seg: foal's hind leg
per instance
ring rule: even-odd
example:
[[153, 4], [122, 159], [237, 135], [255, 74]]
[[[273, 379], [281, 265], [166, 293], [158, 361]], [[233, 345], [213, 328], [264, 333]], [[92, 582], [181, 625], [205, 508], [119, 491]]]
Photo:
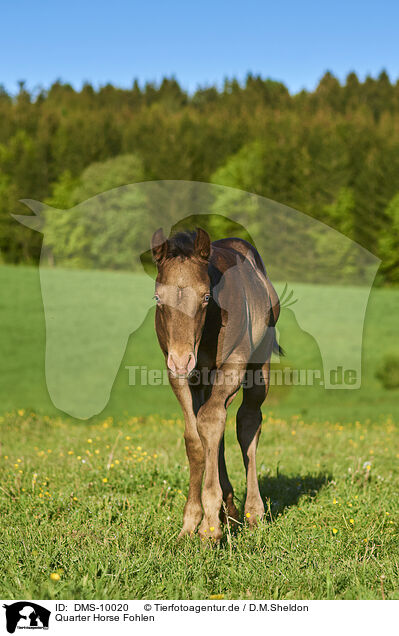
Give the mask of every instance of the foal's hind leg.
[[224, 507], [221, 511], [221, 517], [222, 521], [226, 522], [226, 512], [228, 517], [238, 521], [239, 517], [238, 511], [234, 503], [234, 490], [228, 477], [225, 459], [224, 435], [223, 434], [219, 449], [219, 477], [220, 485], [222, 489], [223, 499], [226, 509], [225, 513]]
[[254, 377], [259, 383], [243, 389], [243, 401], [237, 413], [237, 436], [240, 444], [247, 477], [247, 495], [245, 505], [245, 515], [250, 525], [255, 525], [258, 519], [262, 518], [264, 514], [264, 505], [259, 490], [256, 466], [256, 450], [261, 431], [262, 414], [260, 408], [267, 394], [269, 383], [269, 362], [262, 364], [249, 364], [248, 369], [254, 372]]

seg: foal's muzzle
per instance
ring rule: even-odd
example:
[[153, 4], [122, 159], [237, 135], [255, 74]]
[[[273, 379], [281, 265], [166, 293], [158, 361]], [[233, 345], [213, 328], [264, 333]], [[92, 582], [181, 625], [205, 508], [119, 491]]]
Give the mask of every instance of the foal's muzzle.
[[195, 367], [196, 361], [194, 353], [192, 352], [185, 353], [181, 355], [177, 355], [176, 352], [170, 351], [168, 355], [167, 362], [167, 366], [174, 376], [181, 377], [188, 377]]

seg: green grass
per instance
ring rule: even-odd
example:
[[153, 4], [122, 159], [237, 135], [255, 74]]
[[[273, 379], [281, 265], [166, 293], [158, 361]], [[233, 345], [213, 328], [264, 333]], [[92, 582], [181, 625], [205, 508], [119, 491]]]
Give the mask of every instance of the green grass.
[[[204, 546], [197, 537], [177, 543], [188, 481], [180, 408], [169, 387], [129, 386], [126, 365], [144, 365], [150, 368], [164, 368], [150, 310], [139, 330], [129, 336], [106, 409], [98, 416], [83, 422], [65, 416], [53, 406], [46, 387], [44, 359], [46, 336], [38, 269], [3, 265], [0, 269], [0, 349], [0, 441], [0, 564], [2, 571], [0, 594], [3, 598], [183, 598], [204, 599], [223, 594], [224, 598], [361, 598], [366, 599], [399, 598], [398, 540], [399, 389], [386, 390], [374, 373], [397, 346], [398, 290], [374, 289], [371, 293], [364, 324], [362, 386], [357, 390], [326, 390], [321, 387], [272, 387], [263, 411], [266, 417], [258, 452], [258, 473], [268, 516], [253, 533], [244, 525], [225, 537], [219, 547]], [[282, 364], [298, 368], [319, 369], [322, 357], [314, 337], [302, 329], [296, 305], [283, 309], [279, 323], [280, 341], [287, 354]], [[231, 417], [239, 403], [238, 397], [229, 413], [226, 440], [228, 469], [242, 511], [245, 494], [244, 471]], [[105, 289], [115, 289], [114, 303], [105, 307], [110, 338], [119, 337], [112, 325], [112, 315], [125, 311], [125, 274], [107, 273]], [[315, 321], [336, 320], [334, 315], [323, 316], [319, 288], [294, 284], [294, 298], [305, 294], [312, 304]], [[50, 283], [62, 290], [68, 281], [63, 272], [53, 271]], [[73, 300], [64, 304], [65, 320], [74, 322]], [[70, 347], [62, 328], [59, 333], [61, 353]], [[107, 337], [92, 352], [113, 350]], [[141, 276], [135, 292], [147, 293], [148, 282]], [[337, 325], [336, 337], [331, 342], [332, 349], [340, 345], [342, 325]], [[342, 304], [346, 290], [330, 288]], [[82, 364], [91, 350], [82, 339]], [[102, 305], [96, 285], [92, 297]], [[74, 303], [86, 302], [87, 298], [76, 296]], [[53, 573], [60, 575], [58, 583], [49, 578]]]
[[[143, 296], [152, 295], [152, 288], [145, 274], [136, 274], [134, 293], [129, 293], [127, 274], [107, 272], [101, 274], [102, 285], [98, 284], [98, 272], [85, 272], [94, 289], [104, 289], [104, 315], [108, 324], [112, 322], [112, 311], [116, 322], [124, 314], [113, 330], [105, 328], [103, 339], [98, 327], [99, 338], [92, 345], [79, 338], [79, 329], [74, 330], [77, 335], [73, 352], [81, 353], [81, 360], [77, 357], [75, 373], [70, 374], [71, 387], [64, 389], [69, 394], [76, 386], [75, 380], [81, 368], [82, 379], [87, 370], [86, 362], [92, 358], [100, 361], [89, 369], [94, 384], [103, 381], [104, 369], [110, 351], [118, 349], [116, 356], [115, 378], [108, 402], [100, 417], [121, 417], [128, 414], [150, 415], [155, 410], [165, 416], [176, 416], [181, 412], [169, 386], [129, 386], [127, 365], [141, 365], [157, 369], [164, 369], [164, 363], [154, 331], [154, 311], [150, 309], [141, 327], [128, 337], [128, 316], [134, 314], [136, 301]], [[279, 414], [285, 417], [298, 413], [307, 418], [344, 420], [394, 415], [399, 418], [399, 389], [386, 390], [375, 374], [386, 356], [399, 351], [397, 340], [397, 316], [399, 312], [399, 289], [372, 289], [365, 318], [363, 334], [362, 387], [355, 390], [326, 390], [321, 387], [271, 387], [267, 404], [278, 409]], [[0, 333], [0, 413], [7, 409], [29, 408], [44, 415], [55, 415], [59, 413], [52, 403], [46, 387], [44, 357], [46, 337], [44, 315], [38, 269], [30, 267], [1, 266]], [[322, 365], [320, 349], [314, 337], [301, 328], [302, 315], [299, 302], [290, 308], [283, 307], [278, 325], [280, 341], [286, 352], [281, 364], [297, 368], [320, 369]], [[349, 337], [342, 338], [342, 324], [337, 323], [334, 313], [325, 313], [323, 299], [329, 290], [339, 304], [343, 305], [345, 288], [323, 288], [295, 283], [291, 287], [297, 299], [307, 298], [315, 325], [331, 323], [336, 324], [336, 335], [331, 340], [331, 351], [349, 347], [353, 344]], [[62, 308], [59, 336], [59, 351], [63, 354], [71, 349], [66, 330], [62, 330], [62, 323], [74, 325], [74, 312], [81, 303], [101, 308], [101, 295], [96, 295], [87, 303], [86, 281], [83, 276], [82, 296], [64, 292], [76, 272], [49, 271], [49, 285], [65, 294], [66, 299]], [[108, 298], [110, 287], [113, 291], [111, 305]], [[126, 349], [121, 348], [126, 330]], [[119, 342], [118, 324], [122, 335]], [[276, 285], [280, 291], [283, 285]]]
[[[181, 421], [152, 416], [105, 420], [87, 424], [64, 418], [51, 418], [21, 411], [1, 417], [0, 498], [0, 563], [1, 569], [0, 596], [4, 598], [69, 598], [98, 599], [165, 598], [206, 599], [219, 594], [225, 598], [324, 599], [364, 599], [399, 598], [398, 471], [399, 428], [391, 419], [361, 422], [314, 421], [297, 417], [282, 419], [267, 413], [258, 452], [258, 469], [262, 493], [268, 512], [265, 520], [253, 532], [243, 524], [229, 539], [228, 532], [218, 547], [205, 546], [196, 536], [177, 543], [188, 480]], [[243, 506], [245, 491], [244, 472], [231, 418], [227, 427], [227, 462], [239, 506]], [[59, 573], [60, 581], [51, 581], [50, 574]]]

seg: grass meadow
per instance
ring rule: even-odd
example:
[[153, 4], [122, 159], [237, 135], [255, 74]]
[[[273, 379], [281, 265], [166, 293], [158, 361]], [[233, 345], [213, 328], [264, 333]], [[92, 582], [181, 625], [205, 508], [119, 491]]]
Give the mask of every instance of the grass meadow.
[[[37, 268], [0, 267], [1, 376], [0, 397], [0, 561], [1, 567], [0, 596], [4, 598], [159, 599], [259, 598], [286, 599], [399, 599], [399, 466], [398, 389], [385, 390], [375, 373], [380, 362], [397, 347], [398, 290], [372, 289], [364, 326], [362, 386], [359, 390], [327, 391], [321, 387], [272, 387], [264, 409], [264, 425], [258, 451], [259, 480], [267, 511], [265, 520], [252, 532], [243, 522], [234, 528], [229, 526], [220, 545], [212, 547], [194, 537], [177, 542], [188, 483], [188, 469], [183, 440], [183, 424], [177, 403], [168, 387], [129, 386], [125, 365], [134, 364], [163, 368], [153, 328], [151, 309], [141, 328], [130, 337], [108, 403], [102, 414], [85, 421], [73, 419], [56, 410], [47, 393], [44, 372], [45, 325]], [[287, 364], [318, 368], [321, 353], [311, 335], [299, 329], [292, 309], [282, 309], [279, 338], [286, 351]], [[226, 434], [227, 467], [242, 511], [245, 497], [244, 469], [234, 430], [234, 406], [229, 413]]]
[[[85, 425], [60, 418], [43, 417], [22, 411], [2, 417], [3, 440], [1, 462], [1, 598], [207, 599], [211, 598], [362, 599], [399, 598], [398, 497], [399, 476], [398, 466], [399, 430], [392, 420], [361, 423], [309, 422], [296, 417], [284, 420], [270, 414], [266, 416], [258, 453], [261, 490], [268, 510], [265, 521], [253, 532], [243, 524], [227, 533], [218, 547], [206, 546], [196, 537], [177, 542], [188, 479], [181, 420], [156, 416], [128, 418], [115, 422], [110, 419]], [[245, 492], [244, 472], [231, 418], [227, 427], [227, 463], [238, 501], [242, 508]]]

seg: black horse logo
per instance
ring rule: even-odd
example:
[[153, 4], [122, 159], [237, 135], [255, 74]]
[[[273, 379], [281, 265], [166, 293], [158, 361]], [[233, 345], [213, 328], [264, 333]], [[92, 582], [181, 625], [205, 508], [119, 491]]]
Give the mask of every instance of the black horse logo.
[[27, 629], [48, 629], [49, 619], [51, 612], [47, 609], [37, 604], [30, 601], [22, 601], [7, 605], [2, 605], [6, 610], [6, 628], [9, 633], [14, 633], [17, 627]]

